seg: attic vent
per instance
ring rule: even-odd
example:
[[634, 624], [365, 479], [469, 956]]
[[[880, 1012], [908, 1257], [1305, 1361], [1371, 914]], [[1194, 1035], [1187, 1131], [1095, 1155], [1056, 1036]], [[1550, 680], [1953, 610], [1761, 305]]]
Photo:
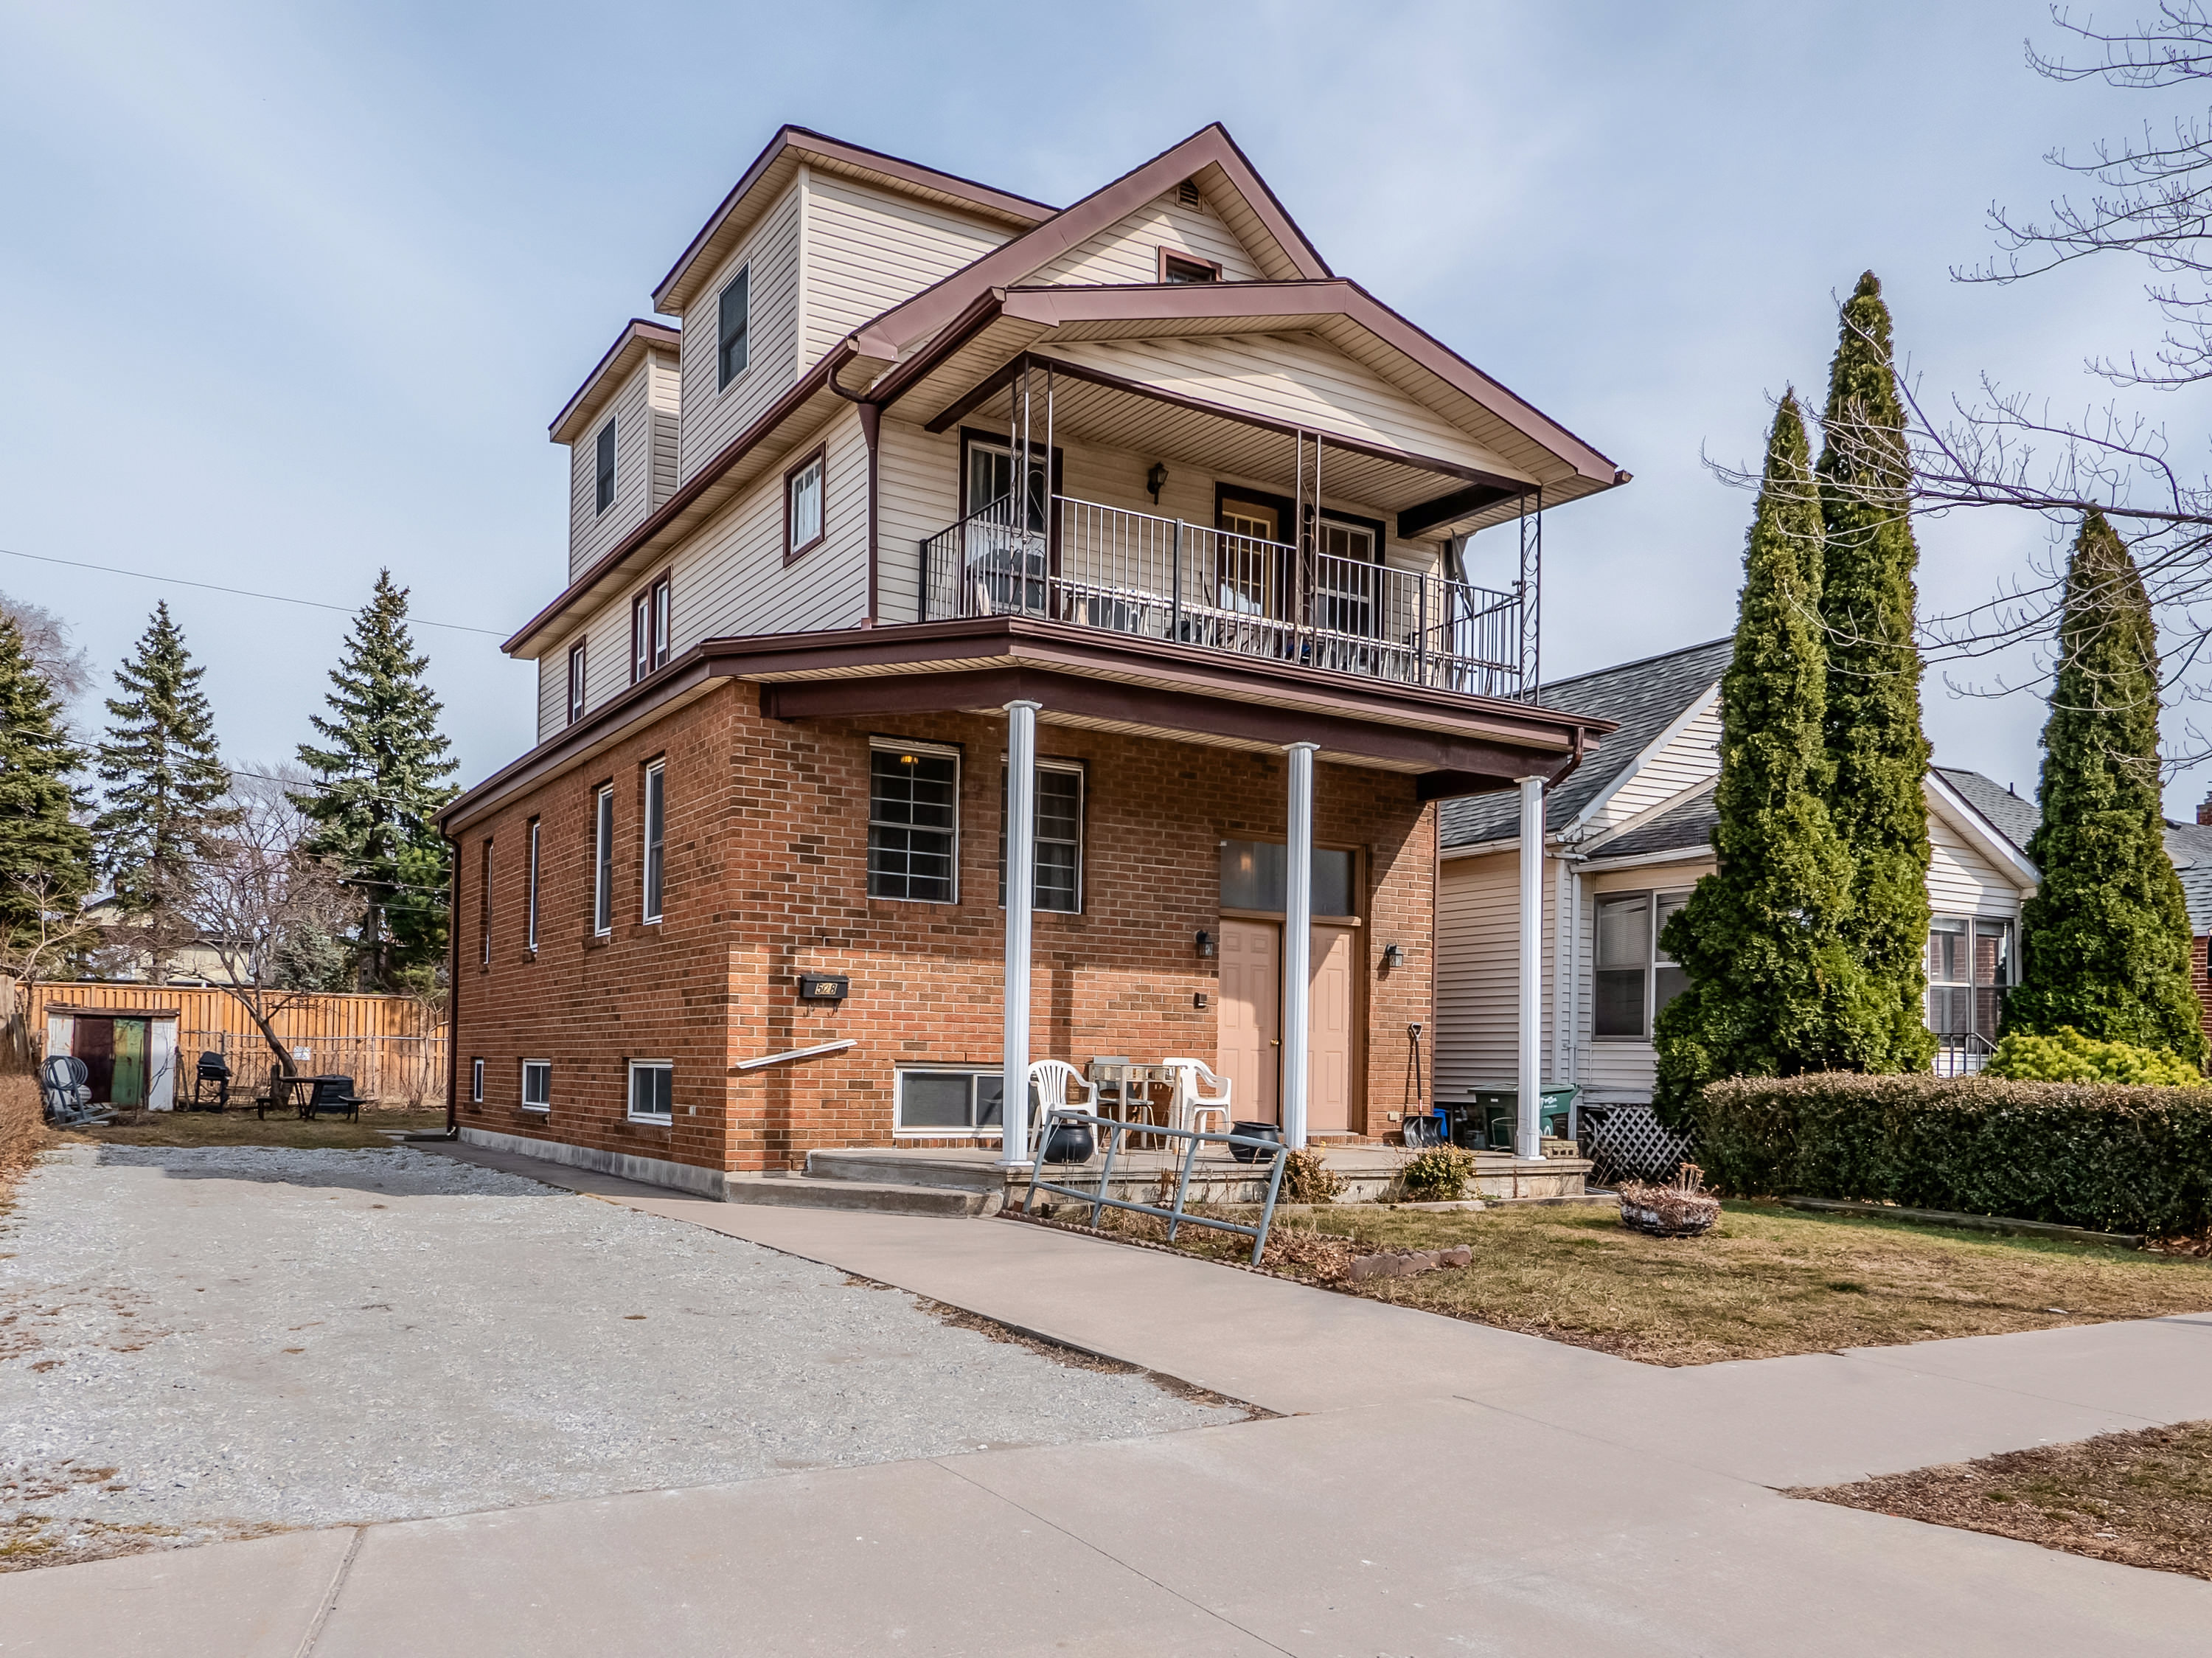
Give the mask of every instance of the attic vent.
[[1178, 204], [1183, 208], [1195, 211], [1203, 209], [1203, 199], [1199, 188], [1194, 180], [1187, 179], [1177, 186], [1176, 193]]

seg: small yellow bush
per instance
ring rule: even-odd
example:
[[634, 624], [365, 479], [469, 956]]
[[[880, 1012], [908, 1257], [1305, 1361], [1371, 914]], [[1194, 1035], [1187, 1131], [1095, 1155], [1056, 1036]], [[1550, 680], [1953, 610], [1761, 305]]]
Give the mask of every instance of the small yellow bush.
[[2054, 1035], [2008, 1034], [2001, 1040], [1982, 1074], [1999, 1079], [2075, 1082], [2110, 1082], [2148, 1086], [2202, 1087], [2207, 1080], [2192, 1064], [2168, 1051], [2089, 1038], [2069, 1026]]

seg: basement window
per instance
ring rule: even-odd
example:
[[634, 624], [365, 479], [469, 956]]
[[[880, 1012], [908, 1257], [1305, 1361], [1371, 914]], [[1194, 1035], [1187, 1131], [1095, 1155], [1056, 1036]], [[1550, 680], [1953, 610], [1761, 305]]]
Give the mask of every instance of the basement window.
[[521, 1109], [532, 1112], [550, 1112], [551, 1061], [543, 1059], [524, 1059], [521, 1068]]
[[662, 1060], [631, 1060], [629, 1064], [629, 1119], [657, 1123], [667, 1123], [672, 1117], [672, 1062]]
[[1000, 1136], [1004, 1074], [998, 1070], [946, 1069], [910, 1069], [897, 1072], [895, 1134], [925, 1137]]
[[481, 1105], [483, 1100], [484, 1060], [481, 1058], [472, 1058], [471, 1064], [471, 1103]]

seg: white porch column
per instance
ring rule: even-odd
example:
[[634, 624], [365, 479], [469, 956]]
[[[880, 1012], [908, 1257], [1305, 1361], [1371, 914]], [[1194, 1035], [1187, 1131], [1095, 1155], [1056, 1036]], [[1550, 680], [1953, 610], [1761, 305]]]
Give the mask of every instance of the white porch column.
[[1532, 777], [1520, 779], [1519, 885], [1519, 945], [1517, 1112], [1515, 1150], [1520, 1158], [1540, 1156], [1542, 1064], [1542, 882], [1545, 826], [1543, 778]]
[[1287, 745], [1288, 801], [1285, 911], [1283, 948], [1282, 1050], [1280, 1070], [1281, 1127], [1286, 1145], [1297, 1149], [1306, 1146], [1309, 1055], [1312, 842], [1313, 758], [1318, 745], [1302, 741]]
[[1034, 859], [1036, 719], [1041, 704], [1018, 699], [1006, 705], [1008, 719], [1003, 1036], [1002, 1162], [1025, 1165], [1030, 1160], [1027, 1082], [1030, 1009]]

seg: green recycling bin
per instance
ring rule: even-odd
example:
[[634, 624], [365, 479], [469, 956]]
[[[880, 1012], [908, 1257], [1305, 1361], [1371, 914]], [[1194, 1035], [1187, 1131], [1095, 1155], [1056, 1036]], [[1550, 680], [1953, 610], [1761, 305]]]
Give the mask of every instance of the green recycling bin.
[[[1512, 1150], [1518, 1112], [1517, 1088], [1471, 1090], [1472, 1107], [1460, 1117], [1463, 1127], [1460, 1143], [1474, 1149]], [[1572, 1085], [1542, 1089], [1540, 1117], [1540, 1132], [1545, 1138], [1568, 1139], [1577, 1088]]]

